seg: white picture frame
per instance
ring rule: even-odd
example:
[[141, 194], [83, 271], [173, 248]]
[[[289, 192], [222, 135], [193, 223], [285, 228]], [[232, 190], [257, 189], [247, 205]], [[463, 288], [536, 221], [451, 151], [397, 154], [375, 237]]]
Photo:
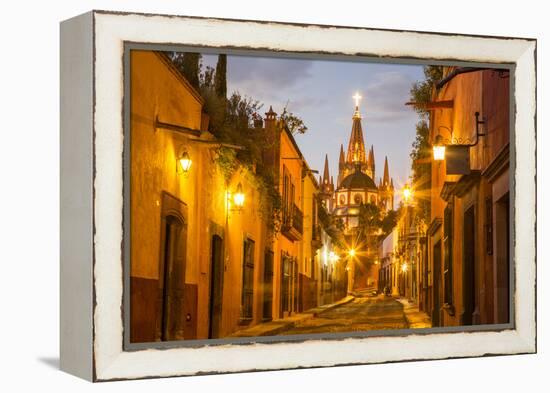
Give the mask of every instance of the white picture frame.
[[[536, 353], [536, 43], [534, 39], [489, 37], [266, 22], [93, 11], [61, 23], [61, 369], [90, 381], [98, 381], [312, 367], [527, 353]], [[337, 340], [307, 340], [303, 342], [237, 343], [212, 346], [153, 348], [125, 350], [123, 300], [124, 281], [123, 256], [123, 137], [124, 53], [125, 43], [162, 44], [335, 55], [342, 56], [365, 56], [383, 59], [408, 59], [512, 64], [515, 68], [513, 79], [515, 105], [513, 141], [515, 161], [514, 191], [515, 220], [513, 281], [515, 285], [513, 327], [498, 331], [457, 331], [391, 336], [341, 338]]]

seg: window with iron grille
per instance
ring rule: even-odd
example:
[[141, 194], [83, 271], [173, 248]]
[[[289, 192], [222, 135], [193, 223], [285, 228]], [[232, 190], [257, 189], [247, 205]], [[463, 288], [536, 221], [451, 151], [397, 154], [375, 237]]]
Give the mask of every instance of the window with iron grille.
[[244, 242], [243, 253], [243, 272], [242, 287], [241, 310], [241, 320], [250, 320], [253, 316], [253, 287], [254, 265], [254, 241], [250, 239], [246, 239]]
[[444, 251], [444, 303], [448, 305], [453, 305], [453, 248], [452, 244], [453, 232], [453, 211], [452, 205], [448, 205], [445, 209], [444, 214], [444, 235], [443, 239]]

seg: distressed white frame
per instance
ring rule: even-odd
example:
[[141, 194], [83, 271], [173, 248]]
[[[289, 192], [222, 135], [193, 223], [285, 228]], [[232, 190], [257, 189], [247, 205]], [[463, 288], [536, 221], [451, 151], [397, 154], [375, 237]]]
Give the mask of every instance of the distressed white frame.
[[[200, 18], [93, 12], [93, 39], [95, 62], [93, 87], [95, 91], [94, 126], [95, 177], [93, 181], [95, 234], [93, 238], [94, 268], [93, 272], [95, 300], [92, 367], [94, 380], [128, 379], [156, 376], [172, 376], [253, 370], [265, 370], [455, 357], [465, 357], [501, 354], [531, 353], [536, 351], [536, 253], [535, 249], [536, 201], [535, 159], [536, 145], [535, 119], [536, 111], [535, 91], [536, 87], [536, 40], [514, 39], [375, 30], [359, 28], [312, 26]], [[311, 340], [301, 343], [262, 343], [193, 348], [150, 349], [127, 352], [123, 351], [123, 321], [121, 314], [123, 287], [122, 253], [123, 191], [123, 53], [125, 41], [133, 42], [252, 48], [282, 51], [337, 53], [347, 55], [359, 54], [386, 57], [515, 63], [515, 128], [517, 137], [515, 143], [516, 160], [515, 187], [515, 210], [520, 213], [515, 215], [515, 329], [495, 332], [461, 332], [420, 335], [349, 338], [338, 340]]]

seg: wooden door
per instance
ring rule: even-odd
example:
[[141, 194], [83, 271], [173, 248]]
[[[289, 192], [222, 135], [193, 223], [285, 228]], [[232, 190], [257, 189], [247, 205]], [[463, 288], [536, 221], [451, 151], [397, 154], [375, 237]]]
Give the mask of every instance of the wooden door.
[[220, 333], [222, 310], [223, 282], [223, 275], [224, 271], [223, 260], [223, 239], [217, 235], [212, 236], [211, 249], [210, 297], [209, 310], [209, 338], [220, 338]]
[[263, 307], [262, 318], [264, 321], [268, 321], [272, 319], [273, 297], [273, 265], [274, 253], [270, 250], [266, 250], [264, 257], [263, 293]]
[[442, 248], [441, 241], [438, 241], [433, 248], [433, 298], [432, 321], [432, 326], [434, 327], [441, 326], [441, 298], [440, 300], [441, 292], [441, 268]]
[[160, 282], [162, 295], [160, 310], [160, 340], [165, 341], [183, 339], [183, 333], [182, 306], [183, 301], [185, 274], [185, 241], [186, 237], [185, 228], [182, 221], [177, 216], [168, 216], [164, 218], [162, 263], [161, 264], [161, 277]]
[[463, 239], [463, 304], [462, 325], [471, 325], [475, 323], [474, 314], [476, 307], [476, 288], [475, 284], [476, 280], [476, 271], [475, 244], [476, 240], [475, 221], [475, 216], [474, 205], [464, 212]]

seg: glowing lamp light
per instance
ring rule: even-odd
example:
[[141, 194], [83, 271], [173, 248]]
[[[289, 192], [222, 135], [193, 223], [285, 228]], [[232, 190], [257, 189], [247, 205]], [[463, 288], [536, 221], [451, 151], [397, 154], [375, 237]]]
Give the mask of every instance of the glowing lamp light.
[[408, 269], [408, 265], [405, 261], [405, 263], [403, 263], [401, 267], [401, 271], [404, 273], [406, 273]]
[[236, 191], [233, 196], [233, 201], [236, 207], [240, 209], [241, 208], [243, 207], [245, 199], [245, 196], [243, 192], [241, 183], [239, 183], [237, 187]]
[[407, 183], [403, 189], [403, 195], [405, 202], [409, 202], [412, 197], [412, 193], [413, 193], [411, 188]]
[[353, 248], [349, 250], [348, 253], [350, 257], [354, 257], [356, 254], [355, 248], [354, 250]]
[[192, 164], [192, 161], [187, 151], [185, 151], [181, 156], [179, 159], [179, 163], [182, 171], [186, 175], [189, 171]]
[[445, 159], [445, 145], [442, 143], [440, 134], [435, 138], [435, 142], [433, 146], [433, 157], [434, 161], [441, 161]]

